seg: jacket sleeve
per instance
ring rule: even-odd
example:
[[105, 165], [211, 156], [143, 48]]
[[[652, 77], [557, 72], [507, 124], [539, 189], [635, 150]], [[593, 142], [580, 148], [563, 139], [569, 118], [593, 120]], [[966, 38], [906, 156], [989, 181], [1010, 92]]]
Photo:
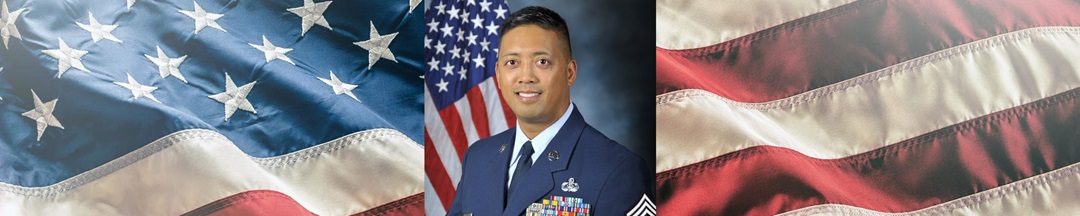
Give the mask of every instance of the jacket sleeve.
[[655, 179], [643, 160], [638, 157], [629, 157], [622, 161], [607, 179], [600, 194], [596, 204], [592, 211], [592, 215], [623, 215], [633, 208], [643, 196], [647, 196], [651, 199], [653, 199], [655, 191], [654, 183]]

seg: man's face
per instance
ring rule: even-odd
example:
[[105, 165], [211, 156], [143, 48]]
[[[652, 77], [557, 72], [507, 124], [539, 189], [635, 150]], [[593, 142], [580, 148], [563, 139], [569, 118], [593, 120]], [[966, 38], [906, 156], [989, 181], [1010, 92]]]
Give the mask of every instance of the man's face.
[[576, 78], [576, 62], [569, 57], [567, 41], [563, 41], [557, 32], [544, 29], [536, 25], [523, 25], [510, 30], [502, 36], [496, 70], [501, 92], [507, 103], [517, 116], [520, 121], [531, 123], [552, 123], [560, 117], [569, 105], [570, 101], [569, 87], [573, 85]]

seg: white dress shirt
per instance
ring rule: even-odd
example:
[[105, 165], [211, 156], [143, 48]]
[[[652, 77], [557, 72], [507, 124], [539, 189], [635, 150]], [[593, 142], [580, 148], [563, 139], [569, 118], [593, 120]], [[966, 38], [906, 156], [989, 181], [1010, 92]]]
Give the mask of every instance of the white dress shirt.
[[522, 132], [520, 125], [520, 121], [517, 123], [516, 132], [513, 148], [513, 158], [508, 169], [508, 178], [505, 186], [508, 188], [515, 172], [517, 163], [521, 158], [519, 156], [521, 148], [525, 143], [527, 141], [531, 141], [534, 152], [531, 156], [532, 162], [535, 163], [538, 157], [543, 154], [543, 152], [565, 123], [571, 114], [574, 106], [571, 102], [567, 109], [561, 117], [553, 124], [545, 129], [531, 140]]

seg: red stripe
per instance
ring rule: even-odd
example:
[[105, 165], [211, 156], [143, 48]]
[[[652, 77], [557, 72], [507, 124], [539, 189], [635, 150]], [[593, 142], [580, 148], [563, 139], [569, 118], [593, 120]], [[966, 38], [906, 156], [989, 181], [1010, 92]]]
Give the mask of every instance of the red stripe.
[[503, 96], [501, 89], [498, 84], [497, 76], [492, 78], [493, 83], [495, 84], [499, 100], [506, 119], [508, 128], [512, 128], [516, 126], [516, 116], [506, 103]]
[[660, 215], [752, 215], [775, 214], [813, 205], [830, 203], [849, 205], [884, 212], [906, 212], [928, 207], [1080, 162], [1080, 131], [1075, 130], [1080, 127], [1080, 88], [1061, 94], [948, 127], [905, 141], [869, 152], [841, 159], [827, 160], [811, 158], [789, 149], [769, 146], [754, 147], [658, 174], [659, 204]]
[[914, 0], [885, 1], [881, 0], [863, 0], [783, 24], [742, 37], [704, 48], [674, 51], [656, 48], [657, 73], [657, 95], [683, 89], [702, 89], [736, 101], [747, 102], [765, 102], [787, 97], [841, 81], [940, 50], [1007, 32], [1039, 26], [1080, 26], [1080, 2], [1064, 0], [1046, 0], [1035, 3], [1027, 1], [1005, 1], [989, 3], [976, 3], [981, 1], [953, 0], [918, 1]]
[[456, 106], [451, 104], [438, 111], [441, 118], [446, 129], [447, 134], [451, 141], [458, 155], [459, 163], [465, 152], [467, 150], [468, 144], [467, 138], [465, 133], [461, 118], [458, 113]]
[[455, 188], [437, 152], [437, 147], [432, 141], [426, 130], [425, 131], [425, 155], [425, 171], [430, 182], [445, 209], [449, 209], [456, 192]]
[[210, 203], [184, 214], [185, 215], [286, 215], [316, 215], [303, 207], [289, 196], [280, 192], [268, 190], [253, 190], [236, 194]]
[[355, 216], [394, 215], [424, 215], [424, 206], [423, 193], [420, 193], [391, 202], [354, 215]]
[[489, 127], [487, 110], [483, 95], [482, 95], [478, 86], [473, 86], [466, 94], [469, 101], [471, 112], [471, 116], [472, 120], [477, 132], [478, 137], [481, 139], [490, 136], [491, 132]]

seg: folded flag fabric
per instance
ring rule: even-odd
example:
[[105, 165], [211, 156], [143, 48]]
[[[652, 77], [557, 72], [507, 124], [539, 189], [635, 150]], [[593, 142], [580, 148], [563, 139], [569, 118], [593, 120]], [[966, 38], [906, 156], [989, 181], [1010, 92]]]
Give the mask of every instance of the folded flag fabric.
[[416, 214], [422, 212], [422, 151], [423, 87], [422, 11], [419, 0], [371, 1], [288, 0], [284, 1], [145, 1], [45, 1], [1, 0], [0, 35], [4, 44], [0, 61], [0, 215], [177, 215], [295, 213], [326, 215], [371, 214]]
[[819, 214], [898, 215], [1049, 215], [1079, 212], [1080, 168], [1080, 112], [1080, 2], [1055, 0], [1037, 1], [979, 1], [957, 0], [931, 1], [838, 0], [795, 2], [769, 0], [748, 2], [720, 1], [657, 1], [656, 85], [658, 214], [665, 215], [814, 215]]

